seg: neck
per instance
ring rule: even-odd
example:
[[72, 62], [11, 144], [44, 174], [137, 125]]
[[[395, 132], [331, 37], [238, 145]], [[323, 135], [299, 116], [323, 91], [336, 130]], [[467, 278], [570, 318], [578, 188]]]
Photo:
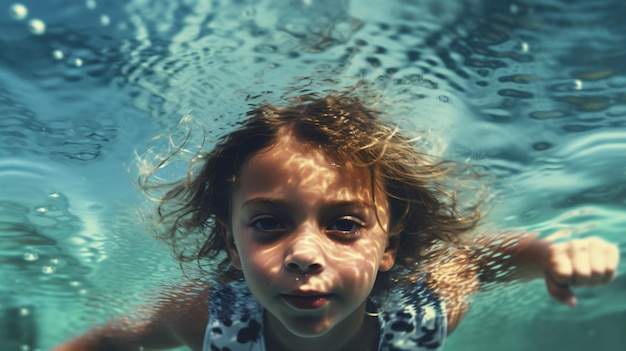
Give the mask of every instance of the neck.
[[358, 309], [355, 314], [347, 318], [322, 335], [314, 337], [300, 337], [293, 334], [282, 325], [282, 323], [270, 315], [266, 313], [265, 322], [266, 329], [265, 334], [266, 349], [274, 351], [311, 351], [315, 350], [336, 351], [352, 350], [373, 351], [378, 349], [378, 343], [380, 330], [378, 321], [376, 317], [367, 316]]

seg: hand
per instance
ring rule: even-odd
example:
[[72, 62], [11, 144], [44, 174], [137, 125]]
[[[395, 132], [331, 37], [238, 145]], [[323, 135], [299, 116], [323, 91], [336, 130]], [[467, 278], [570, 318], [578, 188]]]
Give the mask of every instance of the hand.
[[615, 278], [619, 261], [619, 251], [617, 246], [598, 237], [580, 239], [559, 243], [554, 243], [552, 237], [542, 239], [549, 243], [543, 264], [547, 288], [551, 296], [557, 300], [571, 307], [575, 307], [577, 303], [576, 297], [569, 287], [591, 287], [609, 283]]

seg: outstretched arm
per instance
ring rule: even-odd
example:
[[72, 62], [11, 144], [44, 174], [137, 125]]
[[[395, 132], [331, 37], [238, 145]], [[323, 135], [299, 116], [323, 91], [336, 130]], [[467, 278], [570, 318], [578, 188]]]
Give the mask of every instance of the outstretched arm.
[[179, 289], [180, 293], [172, 294], [162, 300], [162, 303], [155, 307], [153, 313], [147, 313], [145, 319], [135, 316], [128, 318], [121, 318], [111, 321], [105, 325], [92, 330], [53, 349], [53, 351], [91, 351], [154, 350], [163, 350], [186, 345], [193, 350], [201, 350], [205, 330], [208, 319], [208, 287], [204, 286], [199, 291], [197, 285], [193, 286], [190, 285]]
[[562, 235], [558, 233], [543, 239], [538, 239], [538, 234], [534, 233], [517, 234], [508, 233], [499, 235], [486, 235], [476, 238], [471, 245], [455, 249], [450, 256], [437, 264], [431, 271], [429, 284], [442, 295], [447, 305], [448, 327], [449, 334], [456, 328], [466, 313], [469, 305], [468, 297], [477, 291], [483, 283], [519, 281], [528, 281], [541, 278], [545, 280], [549, 294], [558, 301], [572, 307], [578, 303], [571, 287], [591, 287], [609, 283], [615, 278], [619, 261], [619, 251], [617, 246], [598, 237], [576, 239], [564, 242], [556, 242]]
[[593, 237], [571, 240], [563, 242], [556, 242], [562, 235], [558, 233], [542, 239], [537, 239], [537, 234], [527, 234], [520, 238], [519, 243], [503, 250], [503, 255], [510, 255], [510, 266], [515, 267], [512, 271], [511, 278], [524, 281], [541, 278], [545, 279], [546, 284], [549, 294], [558, 301], [572, 307], [576, 306], [577, 300], [570, 287], [592, 287], [607, 284], [615, 278], [619, 262], [619, 251], [617, 245], [606, 241], [599, 237]]

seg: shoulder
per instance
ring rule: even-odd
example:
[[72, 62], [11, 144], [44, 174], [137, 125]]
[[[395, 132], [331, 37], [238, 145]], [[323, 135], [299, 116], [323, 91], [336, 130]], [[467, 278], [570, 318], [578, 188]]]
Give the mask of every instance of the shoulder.
[[424, 280], [423, 284], [441, 301], [442, 308], [446, 316], [447, 330], [449, 336], [456, 328], [464, 317], [468, 310], [470, 303], [470, 296], [477, 292], [480, 287], [480, 281], [478, 277], [477, 267], [473, 262], [472, 252], [464, 249], [452, 250], [448, 255], [432, 262], [425, 268]]

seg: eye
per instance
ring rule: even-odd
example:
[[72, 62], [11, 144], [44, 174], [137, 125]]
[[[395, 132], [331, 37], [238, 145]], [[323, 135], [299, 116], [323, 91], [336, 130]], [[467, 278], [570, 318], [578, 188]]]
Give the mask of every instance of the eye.
[[334, 221], [327, 227], [327, 231], [346, 237], [347, 236], [354, 236], [359, 234], [360, 229], [364, 227], [365, 225], [359, 221], [350, 217], [340, 218]]
[[255, 220], [251, 223], [251, 226], [260, 231], [265, 232], [270, 232], [283, 231], [285, 228], [283, 224], [277, 219], [273, 217], [263, 217]]

